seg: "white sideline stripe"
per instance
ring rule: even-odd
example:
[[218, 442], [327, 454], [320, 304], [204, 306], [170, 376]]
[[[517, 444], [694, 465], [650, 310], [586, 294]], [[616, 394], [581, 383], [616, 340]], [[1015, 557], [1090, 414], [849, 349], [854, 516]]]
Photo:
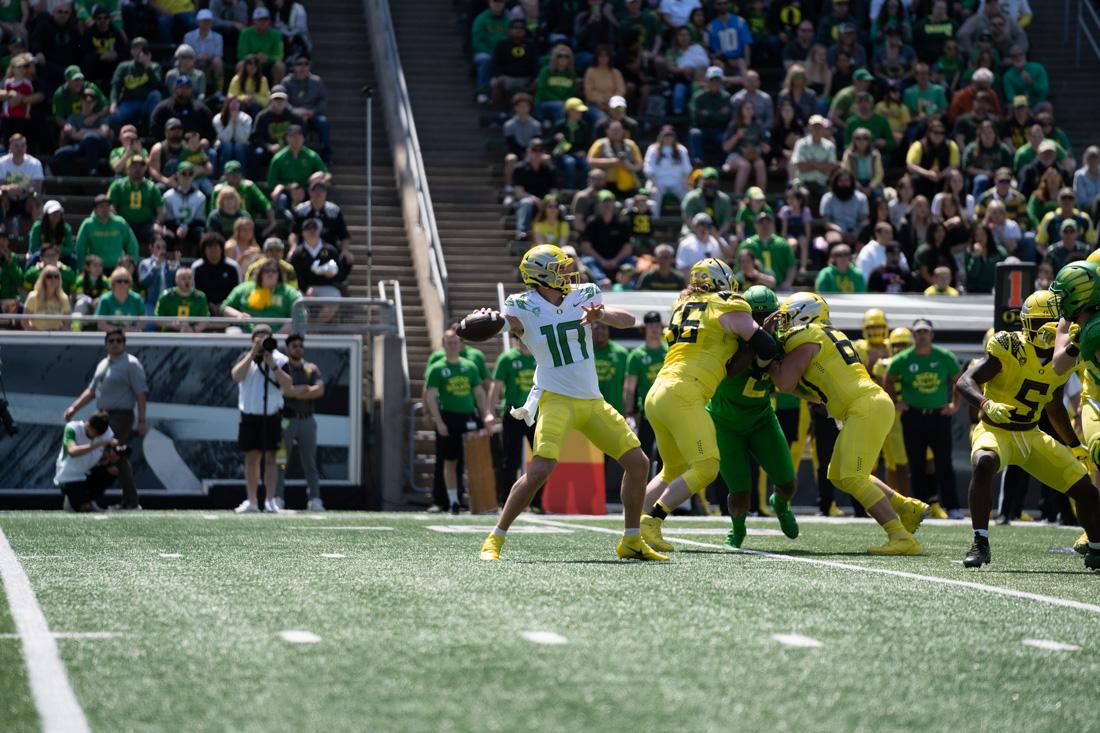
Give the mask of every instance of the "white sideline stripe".
[[[50, 632], [54, 639], [107, 639], [120, 637], [124, 635], [117, 632]], [[21, 636], [16, 633], [4, 633], [0, 635], [0, 639], [17, 639]]]
[[218, 515], [212, 514], [203, 514], [200, 516], [204, 519], [209, 520], [217, 520], [219, 519]]
[[[915, 573], [875, 567], [866, 567], [834, 561], [779, 554], [756, 550], [744, 549], [735, 550], [726, 546], [674, 537], [669, 537], [669, 541], [700, 547], [761, 557], [862, 572], [892, 576], [942, 585], [966, 588], [974, 590], [1100, 614], [1100, 605], [1093, 604], [967, 581], [923, 575]], [[537, 519], [521, 515], [519, 518], [532, 523], [586, 530], [608, 534], [621, 535], [621, 531], [606, 528], [567, 524], [543, 519]]]
[[319, 557], [334, 559], [342, 559], [346, 557], [344, 554], [336, 553], [321, 553]]
[[[849, 516], [841, 518], [824, 517], [813, 514], [801, 514], [796, 511], [796, 516], [799, 524], [847, 525], [878, 525], [873, 519]], [[1011, 525], [1012, 529], [1020, 528], [1041, 529], [1056, 531], [1063, 530], [1080, 534], [1082, 528], [1048, 524], [1042, 521], [1024, 522], [1014, 521]], [[604, 521], [621, 516], [621, 512], [604, 515], [581, 515], [559, 514], [546, 515], [558, 521]], [[674, 516], [676, 522], [711, 524], [716, 523], [728, 525], [730, 521], [729, 516], [690, 516]], [[971, 526], [970, 519], [948, 520], [938, 520], [926, 518], [924, 522], [929, 522], [928, 526], [938, 527]], [[756, 523], [776, 523], [774, 517], [761, 517], [746, 517], [750, 528]], [[409, 515], [419, 519], [419, 515]]]
[[568, 643], [567, 638], [554, 632], [546, 631], [529, 630], [521, 632], [520, 636], [524, 639], [533, 643], [544, 645], [564, 645]]
[[305, 630], [285, 630], [278, 633], [279, 637], [288, 643], [305, 644], [317, 643], [321, 641], [321, 637], [311, 631]]
[[10, 611], [20, 638], [31, 691], [44, 733], [83, 733], [90, 730], [84, 713], [72, 689], [64, 666], [61, 661], [55, 639], [51, 633], [28, 578], [2, 529], [0, 529], [0, 573], [7, 596]]
[[[436, 532], [443, 533], [478, 534], [487, 534], [494, 529], [496, 525], [425, 525], [425, 529]], [[527, 534], [571, 534], [572, 530], [555, 527], [530, 527], [520, 526], [511, 528], [508, 533]]]
[[181, 558], [183, 556], [179, 553], [166, 553], [162, 552], [158, 553], [159, 557], [169, 559]]
[[1076, 651], [1081, 650], [1079, 646], [1051, 640], [1035, 639], [1024, 639], [1021, 644], [1049, 651]]
[[315, 531], [319, 530], [352, 531], [393, 531], [394, 527], [380, 526], [319, 526], [297, 525], [290, 525], [290, 529], [310, 530]]
[[[663, 528], [663, 534], [670, 536], [677, 536], [681, 535], [690, 536], [726, 536], [729, 531], [728, 527], [707, 527], [701, 528], [683, 527], [675, 526], [675, 522], [674, 525]], [[780, 530], [766, 528], [750, 528], [746, 528], [748, 536], [784, 536]]]
[[771, 638], [777, 642], [785, 646], [800, 648], [820, 648], [824, 646], [824, 643], [816, 639], [798, 634], [773, 634]]

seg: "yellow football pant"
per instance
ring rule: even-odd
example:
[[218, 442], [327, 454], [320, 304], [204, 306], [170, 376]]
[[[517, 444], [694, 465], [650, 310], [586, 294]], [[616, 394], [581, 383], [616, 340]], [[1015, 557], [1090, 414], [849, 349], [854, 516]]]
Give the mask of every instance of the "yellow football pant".
[[704, 490], [718, 475], [720, 460], [714, 424], [705, 406], [710, 397], [696, 379], [662, 379], [658, 377], [645, 399], [645, 413], [654, 431], [661, 457], [664, 463], [660, 477], [666, 484], [682, 476], [690, 491], [694, 494]]
[[876, 465], [878, 456], [895, 420], [895, 410], [892, 402], [885, 392], [879, 391], [857, 400], [850, 406], [844, 417], [832, 458], [827, 470], [827, 476], [833, 484], [853, 497], [868, 509], [886, 496], [869, 478]]
[[997, 455], [1002, 469], [1010, 465], [1018, 466], [1044, 484], [1064, 494], [1083, 477], [1087, 476], [1087, 470], [1073, 455], [1070, 449], [1037, 428], [1024, 431], [1012, 431], [991, 426], [980, 421], [972, 431], [972, 454], [980, 450], [991, 451]]

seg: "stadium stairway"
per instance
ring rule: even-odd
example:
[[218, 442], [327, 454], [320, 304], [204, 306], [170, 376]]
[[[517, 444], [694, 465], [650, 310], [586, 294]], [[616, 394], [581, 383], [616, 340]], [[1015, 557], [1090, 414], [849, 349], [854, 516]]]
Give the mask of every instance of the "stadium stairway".
[[[486, 173], [488, 166], [499, 163], [499, 155], [490, 152], [487, 146], [501, 134], [480, 127], [480, 110], [475, 104], [461, 30], [455, 26], [455, 6], [451, 0], [425, 0], [416, 3], [391, 1], [390, 6], [419, 137], [448, 271], [450, 316], [456, 320], [478, 307], [494, 306], [497, 302], [496, 283], [516, 284], [515, 258], [511, 255], [501, 223], [502, 212], [498, 199], [498, 189]], [[499, 351], [499, 339], [485, 343], [488, 360], [492, 363]], [[410, 359], [410, 370], [421, 364]]]
[[[1075, 40], [1077, 3], [1092, 0], [1064, 0], [1060, 2], [1045, 2], [1032, 5], [1037, 11], [1027, 32], [1030, 45], [1029, 56], [1046, 67], [1050, 81], [1050, 100], [1054, 104], [1056, 124], [1065, 131], [1074, 147], [1073, 152], [1078, 162], [1082, 161], [1084, 149], [1095, 140], [1096, 99], [1100, 93], [1100, 76], [1096, 74], [1097, 60], [1087, 41], [1082, 39], [1080, 63], [1076, 61]], [[1069, 2], [1072, 11], [1069, 24], [1069, 39], [1063, 39], [1065, 27], [1064, 2]], [[1096, 34], [1100, 29], [1090, 23], [1085, 23]]]
[[[367, 297], [367, 238], [366, 105], [360, 89], [365, 85], [374, 83], [373, 64], [362, 4], [357, 0], [339, 0], [318, 5], [310, 11], [310, 26], [314, 39], [324, 39], [315, 51], [313, 69], [325, 81], [329, 98], [328, 111], [332, 129], [334, 191], [330, 196], [342, 208], [350, 231], [355, 262], [349, 294], [354, 297]], [[371, 297], [376, 297], [378, 281], [396, 279], [401, 285], [413, 393], [418, 395], [423, 368], [411, 366], [425, 363], [430, 347], [429, 338], [397, 193], [390, 149], [380, 102], [375, 98], [373, 106], [373, 264]]]

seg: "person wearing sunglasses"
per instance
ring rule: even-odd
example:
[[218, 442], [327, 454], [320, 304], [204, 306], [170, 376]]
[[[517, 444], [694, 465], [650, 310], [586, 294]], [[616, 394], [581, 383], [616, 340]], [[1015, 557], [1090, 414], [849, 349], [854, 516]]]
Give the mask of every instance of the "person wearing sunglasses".
[[198, 244], [205, 230], [207, 197], [193, 186], [196, 172], [193, 164], [187, 161], [179, 163], [173, 178], [173, 186], [164, 196], [166, 215], [164, 226], [165, 236], [172, 249], [182, 252], [185, 257], [192, 258], [200, 256]]
[[[145, 305], [141, 297], [131, 289], [133, 282], [132, 276], [126, 269], [119, 267], [112, 272], [110, 280], [111, 292], [102, 296], [95, 312], [95, 316], [119, 316], [142, 317], [146, 315]], [[133, 320], [110, 321], [104, 320], [99, 322], [99, 330], [110, 331], [118, 330], [133, 331], [138, 331], [137, 321]]]
[[[53, 315], [67, 315], [71, 312], [68, 297], [61, 285], [61, 275], [56, 265], [45, 265], [41, 269], [32, 292], [28, 296], [24, 306], [24, 313], [28, 315], [46, 314]], [[56, 331], [65, 329], [68, 325], [64, 320], [26, 320], [22, 322], [25, 329], [39, 331]]]
[[[126, 335], [121, 329], [113, 328], [105, 334], [106, 357], [99, 362], [87, 387], [64, 412], [64, 420], [68, 423], [83, 406], [95, 400], [96, 410], [106, 413], [111, 431], [119, 444], [127, 444], [133, 433], [143, 437], [148, 431], [146, 416], [148, 389], [145, 370], [139, 359], [126, 351]], [[118, 470], [117, 477], [123, 496], [121, 509], [141, 509], [130, 460], [120, 455], [114, 463]], [[137, 421], [135, 430], [134, 414], [135, 406], [137, 411]], [[112, 278], [112, 288], [117, 274], [117, 269]]]

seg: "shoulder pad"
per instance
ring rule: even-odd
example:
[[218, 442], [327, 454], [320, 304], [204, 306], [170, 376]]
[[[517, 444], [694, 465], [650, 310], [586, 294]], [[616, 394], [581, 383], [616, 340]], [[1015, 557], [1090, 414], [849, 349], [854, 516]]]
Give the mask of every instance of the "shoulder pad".
[[734, 293], [730, 291], [722, 291], [715, 293], [715, 296], [725, 301], [727, 301], [734, 297]]
[[1080, 330], [1078, 337], [1078, 341], [1081, 351], [1081, 358], [1086, 361], [1095, 362], [1094, 353], [1100, 349], [1100, 314], [1093, 316]]

